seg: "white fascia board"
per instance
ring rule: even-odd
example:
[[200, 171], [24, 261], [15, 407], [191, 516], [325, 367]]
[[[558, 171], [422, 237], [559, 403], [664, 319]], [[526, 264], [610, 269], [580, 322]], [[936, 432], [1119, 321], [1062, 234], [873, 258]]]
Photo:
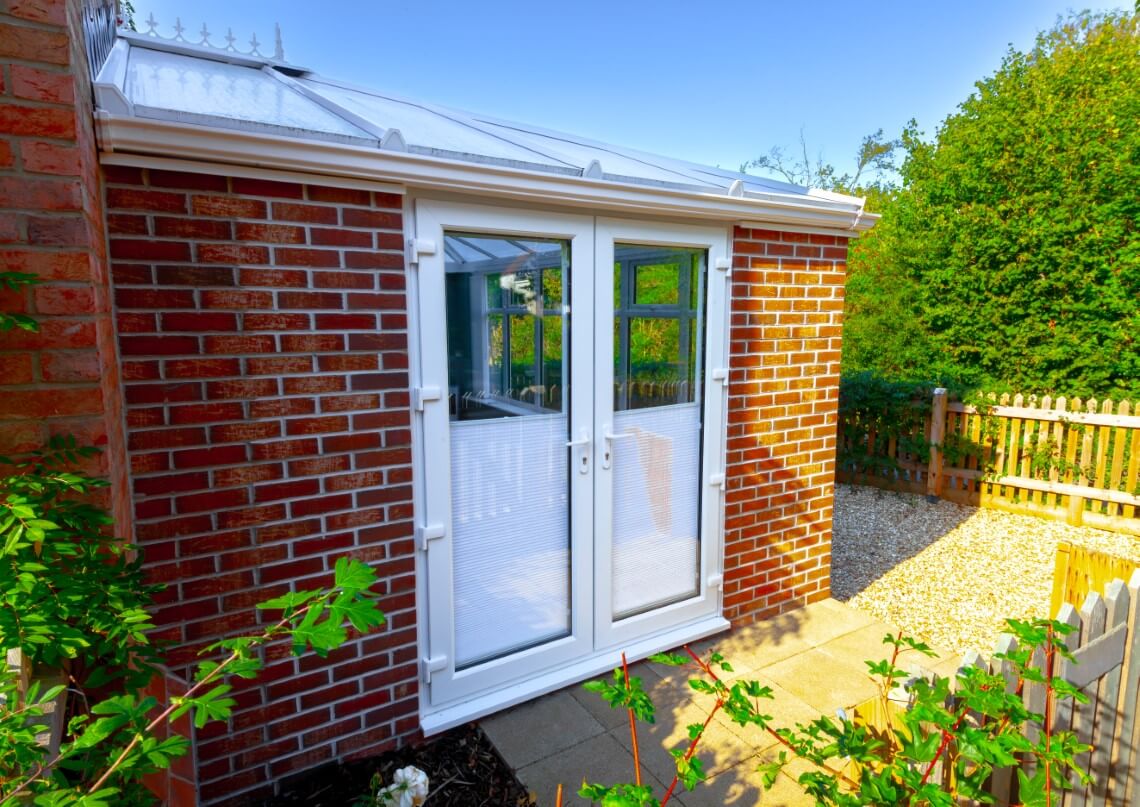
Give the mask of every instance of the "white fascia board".
[[464, 162], [327, 141], [305, 140], [257, 133], [122, 116], [100, 111], [95, 115], [103, 150], [118, 153], [130, 153], [298, 172], [325, 177], [336, 176], [395, 183], [426, 190], [469, 193], [532, 202], [555, 203], [643, 215], [677, 216], [726, 222], [749, 221], [765, 227], [793, 226], [815, 231], [849, 235], [869, 229], [873, 222], [870, 215], [793, 201], [759, 200], [649, 186], [637, 186], [605, 180], [545, 173], [495, 165]]

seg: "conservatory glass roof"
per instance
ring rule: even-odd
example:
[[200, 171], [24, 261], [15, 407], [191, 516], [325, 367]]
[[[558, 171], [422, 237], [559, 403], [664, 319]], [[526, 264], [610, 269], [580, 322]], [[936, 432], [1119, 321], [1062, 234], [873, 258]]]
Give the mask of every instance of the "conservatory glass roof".
[[406, 99], [378, 90], [353, 86], [276, 59], [140, 34], [123, 33], [95, 80], [97, 107], [114, 115], [277, 135], [306, 140], [330, 141], [462, 162], [498, 165], [535, 172], [610, 181], [629, 186], [645, 186], [806, 205], [814, 208], [854, 214], [862, 210], [861, 199], [642, 152], [566, 134]]

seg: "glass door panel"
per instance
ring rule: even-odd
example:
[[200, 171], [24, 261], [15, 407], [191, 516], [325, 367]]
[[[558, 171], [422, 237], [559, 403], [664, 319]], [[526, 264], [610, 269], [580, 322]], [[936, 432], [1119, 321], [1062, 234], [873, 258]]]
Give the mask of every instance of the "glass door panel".
[[567, 240], [516, 238], [444, 231], [451, 462], [452, 542], [454, 573], [455, 666], [459, 670], [570, 634], [570, 540], [568, 466], [568, 389], [562, 378], [565, 282], [570, 270], [570, 245]]
[[621, 619], [700, 594], [700, 530], [701, 404], [697, 391], [701, 388], [702, 368], [704, 286], [706, 251], [619, 243], [614, 245], [613, 370], [613, 428], [602, 460], [611, 463], [613, 488], [611, 588], [613, 619]]

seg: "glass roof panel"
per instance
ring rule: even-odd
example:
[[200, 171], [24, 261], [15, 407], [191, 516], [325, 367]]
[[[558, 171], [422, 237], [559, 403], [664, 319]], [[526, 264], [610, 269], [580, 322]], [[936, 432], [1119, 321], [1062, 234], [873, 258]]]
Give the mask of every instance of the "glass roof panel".
[[191, 114], [221, 117], [300, 130], [327, 133], [376, 140], [372, 136], [257, 69], [206, 59], [133, 46], [130, 52], [124, 93], [136, 105]]
[[565, 166], [562, 162], [545, 154], [512, 143], [509, 138], [499, 138], [437, 113], [425, 107], [376, 94], [342, 87], [320, 81], [302, 78], [301, 83], [383, 129], [399, 129], [407, 144], [445, 151], [522, 162]]

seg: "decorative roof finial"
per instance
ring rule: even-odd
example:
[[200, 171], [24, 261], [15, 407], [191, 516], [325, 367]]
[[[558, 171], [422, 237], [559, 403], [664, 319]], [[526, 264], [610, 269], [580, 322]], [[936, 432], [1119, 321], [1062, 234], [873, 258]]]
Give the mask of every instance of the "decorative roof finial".
[[169, 37], [161, 35], [158, 31], [159, 24], [152, 11], [145, 21], [146, 29], [142, 35], [165, 41], [182, 43], [217, 51], [258, 58], [269, 61], [284, 62], [284, 54], [283, 39], [280, 25], [275, 22], [274, 43], [274, 50], [271, 57], [260, 51], [262, 44], [254, 32], [249, 41], [249, 50], [240, 50], [235, 46], [236, 40], [231, 27], [226, 29], [225, 45], [217, 45], [210, 41], [211, 33], [204, 22], [200, 28], [198, 41], [192, 41], [184, 36], [187, 30], [182, 23], [180, 17], [176, 17], [174, 28], [174, 35]]

